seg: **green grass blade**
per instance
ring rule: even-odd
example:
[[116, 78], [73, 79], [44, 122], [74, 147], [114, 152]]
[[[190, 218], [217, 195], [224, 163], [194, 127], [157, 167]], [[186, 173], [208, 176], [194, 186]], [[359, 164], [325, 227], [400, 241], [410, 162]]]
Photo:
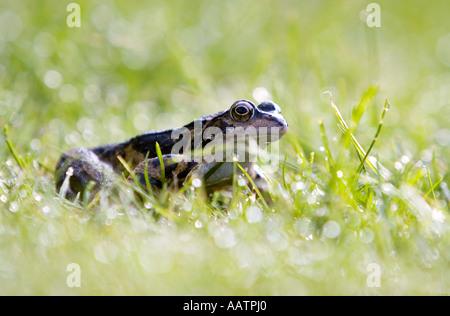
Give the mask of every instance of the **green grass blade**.
[[129, 174], [138, 185], [140, 186], [140, 183], [135, 174], [126, 161], [119, 155], [117, 157], [121, 164], [122, 164]]
[[171, 218], [175, 218], [172, 214], [142, 188], [141, 184], [135, 173], [131, 169], [128, 164], [121, 156], [117, 156], [118, 159], [127, 171], [132, 178], [136, 186], [135, 189], [139, 194], [144, 197], [151, 201], [152, 204], [155, 210], [162, 215]]
[[439, 180], [433, 185], [432, 184], [431, 180], [429, 177], [430, 185], [432, 185], [432, 186], [425, 194], [427, 197], [432, 191], [433, 193], [434, 199], [435, 197], [434, 189], [445, 179], [443, 178]]
[[286, 168], [287, 158], [287, 154], [286, 152], [284, 162], [282, 168], [282, 174], [283, 186], [285, 190], [288, 190], [288, 187], [286, 181]]
[[259, 190], [253, 180], [245, 170], [238, 162], [234, 161], [234, 165], [238, 167], [244, 174], [247, 178], [253, 187], [256, 193], [260, 199], [266, 209], [270, 209], [264, 198]]
[[362, 98], [359, 104], [353, 109], [352, 114], [352, 126], [354, 130], [359, 124], [360, 120], [365, 112], [369, 104], [371, 103], [378, 91], [378, 86], [371, 86], [365, 93]]
[[[330, 102], [335, 113], [338, 118], [340, 125], [341, 123], [341, 128], [344, 132], [344, 134], [348, 134], [351, 138], [351, 140], [360, 158], [363, 159], [366, 155], [365, 151], [359, 143], [356, 138], [350, 130], [338, 108], [333, 102], [331, 93], [327, 91], [324, 94], [328, 93], [330, 96]], [[378, 161], [377, 160], [377, 166], [375, 166], [370, 159], [365, 159], [364, 162], [375, 172], [380, 172], [380, 174], [386, 181], [393, 174]], [[378, 167], [380, 170], [376, 169], [378, 165]]]
[[8, 147], [10, 152], [19, 166], [23, 171], [24, 168], [24, 164], [23, 160], [19, 157], [14, 147], [9, 139], [8, 131], [8, 127], [6, 124], [4, 127], [4, 133], [5, 141]]
[[158, 142], [156, 142], [155, 146], [158, 159], [160, 163], [161, 173], [161, 181], [163, 190], [167, 189], [166, 188], [166, 183], [165, 168], [161, 150]]
[[325, 151], [325, 153], [328, 158], [327, 166], [329, 165], [328, 171], [330, 172], [333, 168], [335, 163], [330, 151], [327, 138], [326, 139], [325, 129], [322, 119], [321, 121], [320, 119], [318, 123], [320, 128], [322, 140], [324, 145]]
[[145, 158], [144, 167], [144, 176], [147, 189], [148, 193], [153, 197], [153, 191], [151, 186], [149, 177], [148, 172], [148, 161], [149, 153], [148, 151]]
[[[433, 185], [430, 172], [429, 168], [427, 166], [427, 172], [428, 178], [430, 185], [431, 189], [429, 190], [433, 193], [433, 197], [436, 205], [438, 205], [435, 193], [434, 188], [436, 185], [437, 184]], [[441, 182], [439, 181], [436, 183], [438, 184]], [[429, 193], [425, 194], [428, 195], [428, 194]]]
[[381, 130], [383, 123], [384, 118], [387, 111], [389, 110], [390, 106], [390, 105], [387, 99], [386, 99], [385, 103], [381, 116], [376, 133], [369, 147], [357, 170], [358, 175], [359, 174], [363, 167], [369, 155], [377, 140]]

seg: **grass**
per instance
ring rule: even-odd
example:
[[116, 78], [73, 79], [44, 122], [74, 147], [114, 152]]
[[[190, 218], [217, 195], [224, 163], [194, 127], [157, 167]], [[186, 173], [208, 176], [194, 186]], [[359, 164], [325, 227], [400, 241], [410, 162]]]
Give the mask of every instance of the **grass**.
[[[301, 1], [229, 1], [222, 3], [200, 0], [195, 7], [190, 1], [152, 2], [79, 1], [82, 11], [82, 28], [66, 27], [66, 2], [47, 0], [40, 4], [30, 1], [3, 1], [0, 5], [0, 123], [5, 129], [0, 142], [0, 229], [0, 295], [115, 295], [414, 295], [450, 295], [449, 172], [449, 75], [444, 22], [449, 6], [444, 0], [423, 5], [421, 1], [410, 1], [407, 6], [380, 0], [382, 28], [368, 28], [359, 16], [369, 2]], [[111, 189], [102, 191], [92, 202], [71, 203], [55, 192], [52, 171], [60, 154], [71, 147], [86, 147], [123, 140], [152, 129], [178, 127], [194, 119], [229, 107], [236, 99], [245, 98], [258, 101], [266, 91], [280, 105], [289, 124], [289, 132], [279, 142], [279, 152], [272, 151], [278, 161], [277, 171], [268, 173], [273, 205], [264, 205], [258, 192], [252, 192], [236, 178], [231, 197], [225, 191], [207, 199], [201, 187], [191, 181], [178, 193], [166, 192], [156, 197], [119, 178]], [[69, 263], [80, 265], [81, 287], [68, 287]]]

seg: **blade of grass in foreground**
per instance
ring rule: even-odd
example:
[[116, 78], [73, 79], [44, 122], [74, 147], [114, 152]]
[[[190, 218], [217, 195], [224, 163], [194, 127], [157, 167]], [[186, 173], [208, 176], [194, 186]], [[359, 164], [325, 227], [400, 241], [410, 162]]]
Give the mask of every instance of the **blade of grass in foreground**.
[[380, 119], [378, 127], [375, 135], [360, 165], [358, 168], [357, 173], [359, 174], [362, 169], [364, 164], [368, 157], [374, 145], [377, 140], [381, 130], [383, 123], [384, 118], [387, 111], [389, 110], [390, 106], [390, 105], [387, 99], [386, 99], [382, 114]]
[[287, 154], [286, 152], [284, 162], [282, 168], [282, 174], [283, 186], [287, 192], [288, 188], [286, 181], [286, 176], [285, 178], [286, 173], [285, 173], [287, 158]]
[[249, 181], [253, 187], [256, 193], [260, 199], [266, 209], [270, 209], [264, 198], [259, 190], [253, 180], [241, 165], [235, 161], [234, 162], [235, 166], [236, 166], [242, 171]]
[[158, 159], [160, 163], [161, 173], [161, 177], [162, 189], [164, 190], [166, 189], [166, 185], [165, 168], [161, 150], [158, 142], [156, 142], [155, 146]]
[[[359, 143], [356, 138], [350, 130], [339, 110], [337, 106], [333, 103], [331, 92], [327, 91], [323, 94], [330, 94], [330, 102], [333, 109], [340, 123], [340, 127], [344, 133], [344, 134], [349, 133], [353, 144], [357, 151], [361, 160], [367, 155], [365, 151]], [[393, 175], [388, 169], [383, 166], [377, 160], [376, 163], [379, 168], [379, 170], [371, 160], [369, 156], [368, 158], [364, 160], [374, 172], [378, 173], [382, 176], [385, 181]]]
[[328, 172], [330, 172], [333, 168], [335, 163], [330, 151], [328, 143], [325, 132], [325, 128], [322, 120], [319, 120], [318, 124], [319, 124], [320, 129], [323, 142], [325, 150], [326, 157], [328, 158], [327, 165]]
[[149, 153], [148, 151], [145, 157], [145, 160], [144, 165], [145, 163], [144, 171], [144, 175], [145, 181], [149, 195], [151, 195], [153, 198], [153, 193], [148, 174], [148, 161]]
[[[429, 168], [427, 166], [427, 172], [428, 178], [430, 185], [431, 189], [429, 190], [433, 193], [433, 197], [436, 205], [438, 205], [438, 204], [435, 193], [434, 188], [431, 177]], [[427, 195], [430, 193], [425, 194]], [[438, 184], [440, 182], [439, 180]]]
[[5, 141], [12, 155], [19, 166], [23, 171], [24, 165], [23, 160], [18, 156], [16, 152], [14, 147], [10, 141], [8, 135], [8, 127], [6, 124], [4, 127], [4, 133]]
[[353, 109], [352, 114], [352, 127], [356, 128], [358, 125], [360, 121], [368, 106], [375, 96], [378, 91], [378, 86], [371, 86], [365, 93], [361, 99], [360, 103]]

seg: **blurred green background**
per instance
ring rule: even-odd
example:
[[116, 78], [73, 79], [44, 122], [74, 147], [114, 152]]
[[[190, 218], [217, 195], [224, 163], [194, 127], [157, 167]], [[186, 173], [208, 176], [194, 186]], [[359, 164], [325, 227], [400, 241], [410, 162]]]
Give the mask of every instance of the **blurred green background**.
[[[279, 195], [275, 213], [255, 219], [245, 212], [254, 205], [246, 199], [244, 210], [211, 216], [209, 206], [195, 199], [187, 200], [178, 224], [154, 219], [133, 209], [123, 196], [108, 202], [101, 200], [98, 213], [91, 216], [56, 199], [50, 172], [28, 166], [24, 172], [15, 166], [4, 137], [0, 137], [0, 161], [9, 161], [0, 169], [0, 230], [0, 293], [13, 294], [369, 294], [449, 293], [448, 263], [450, 259], [448, 216], [448, 163], [450, 156], [450, 32], [448, 0], [418, 1], [377, 1], [381, 9], [381, 28], [370, 28], [366, 23], [368, 1], [270, 1], [266, 0], [76, 1], [81, 7], [81, 28], [71, 28], [66, 25], [68, 0], [1, 0], [0, 5], [0, 126], [9, 125], [9, 137], [21, 158], [30, 157], [52, 171], [60, 154], [66, 149], [121, 141], [149, 130], [179, 127], [201, 116], [226, 109], [237, 99], [259, 100], [269, 96], [280, 105], [291, 129], [279, 145], [292, 161], [298, 161], [293, 142], [316, 154], [318, 183], [333, 179], [326, 170], [318, 120], [323, 120], [333, 153], [339, 151], [341, 134], [326, 91], [330, 91], [346, 120], [371, 85], [380, 87], [374, 101], [366, 111], [355, 135], [366, 150], [375, 133], [386, 97], [390, 103], [374, 153], [397, 176], [362, 212], [341, 184], [324, 188], [326, 196], [314, 186], [303, 197], [305, 170], [288, 173], [288, 189]], [[76, 262], [82, 266], [83, 282], [81, 292], [65, 286], [67, 263]], [[365, 282], [369, 262], [380, 262], [383, 270], [382, 288], [368, 288]], [[417, 221], [413, 208], [435, 212], [432, 221]], [[356, 169], [359, 161], [350, 159], [344, 171]], [[443, 180], [433, 200], [430, 186]], [[393, 195], [394, 186], [404, 195]]]

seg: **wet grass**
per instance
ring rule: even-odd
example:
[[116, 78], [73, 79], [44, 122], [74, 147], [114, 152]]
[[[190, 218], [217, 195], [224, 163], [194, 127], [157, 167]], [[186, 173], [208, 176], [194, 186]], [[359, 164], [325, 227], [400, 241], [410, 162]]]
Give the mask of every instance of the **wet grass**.
[[[449, 177], [449, 61], [445, 56], [448, 31], [441, 22], [449, 8], [445, 1], [437, 1], [425, 7], [415, 0], [407, 6], [381, 0], [382, 28], [369, 28], [360, 17], [368, 3], [352, 2], [344, 6], [339, 2], [257, 1], [200, 2], [194, 7], [190, 1], [150, 2], [79, 1], [82, 11], [82, 28], [67, 28], [65, 6], [58, 1], [47, 0], [38, 5], [30, 1], [5, 1], [0, 6], [0, 122], [5, 131], [0, 141], [0, 246], [0, 294], [63, 295], [108, 294], [168, 295], [179, 294], [223, 295], [309, 295], [450, 294]], [[268, 174], [273, 205], [266, 205], [237, 179], [231, 195], [225, 191], [208, 199], [200, 186], [190, 181], [179, 193], [166, 192], [156, 197], [139, 190], [135, 184], [118, 179], [112, 189], [102, 191], [92, 202], [70, 203], [55, 192], [52, 172], [59, 155], [70, 147], [92, 146], [123, 140], [152, 129], [178, 127], [198, 117], [228, 108], [236, 99], [246, 98], [257, 101], [269, 96], [281, 106], [290, 128], [273, 152], [277, 170]], [[69, 263], [80, 265], [81, 287], [68, 287]], [[271, 165], [261, 165], [267, 171]]]

